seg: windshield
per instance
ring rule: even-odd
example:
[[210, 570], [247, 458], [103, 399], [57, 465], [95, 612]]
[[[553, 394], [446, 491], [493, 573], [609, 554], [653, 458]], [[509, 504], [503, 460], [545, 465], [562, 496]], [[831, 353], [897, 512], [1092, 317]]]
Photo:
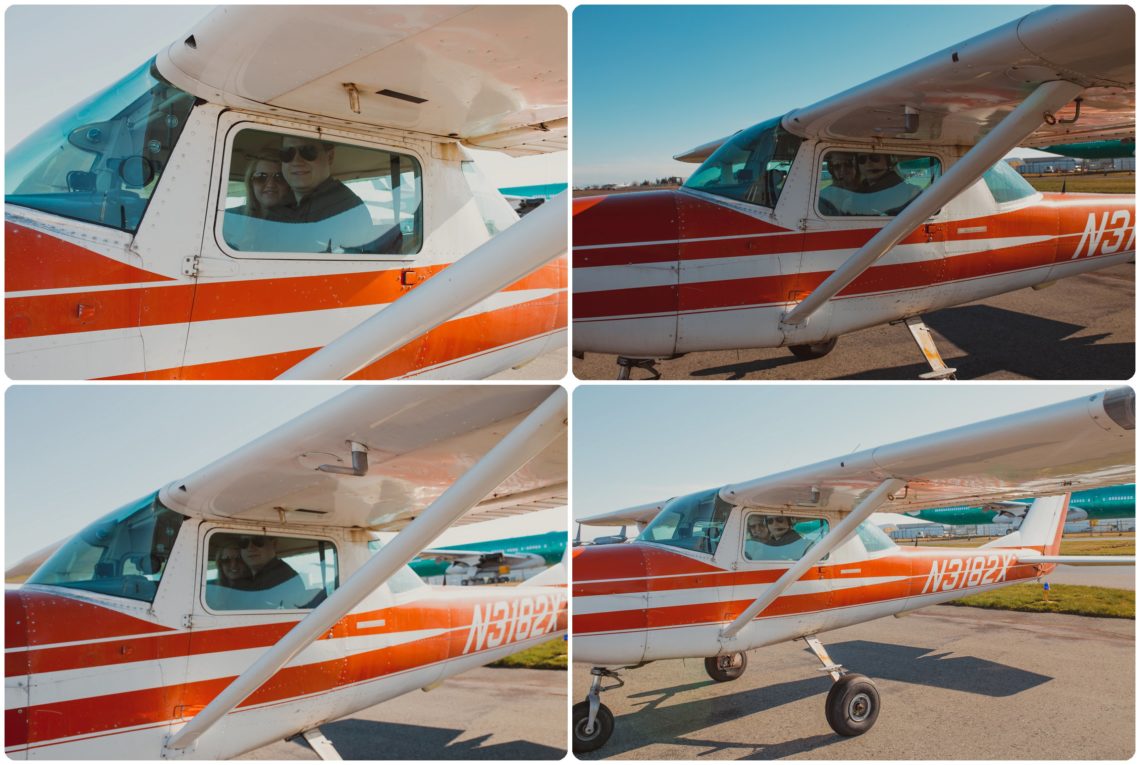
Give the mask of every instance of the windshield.
[[148, 602], [153, 601], [180, 527], [185, 517], [161, 505], [157, 493], [127, 505], [93, 523], [67, 542], [28, 579], [26, 583], [72, 588]]
[[684, 187], [766, 207], [775, 208], [802, 139], [787, 132], [780, 125], [780, 118], [775, 118], [739, 133], [727, 141], [708, 158], [684, 185]]
[[115, 84], [53, 120], [13, 148], [6, 156], [5, 202], [135, 233], [193, 105], [194, 97], [160, 80], [148, 61]]
[[983, 176], [984, 182], [998, 203], [1010, 202], [1029, 197], [1035, 196], [1037, 192], [1029, 182], [1022, 177], [1020, 173], [1003, 160], [991, 167]]
[[713, 555], [720, 541], [724, 526], [733, 506], [719, 498], [719, 490], [708, 490], [671, 499], [638, 537], [639, 541], [673, 546]]

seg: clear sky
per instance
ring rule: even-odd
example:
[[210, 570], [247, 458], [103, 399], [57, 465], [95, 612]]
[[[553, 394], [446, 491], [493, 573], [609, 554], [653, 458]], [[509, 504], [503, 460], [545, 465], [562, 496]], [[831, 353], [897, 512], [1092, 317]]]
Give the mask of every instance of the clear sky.
[[[169, 384], [159, 385], [87, 385], [11, 386], [5, 400], [5, 567], [46, 546], [71, 535], [99, 517], [200, 468], [346, 389], [342, 386]], [[441, 539], [441, 544], [503, 538], [566, 528], [564, 510], [535, 512], [527, 516], [460, 527]]]
[[[1040, 385], [912, 384], [888, 385], [832, 384], [797, 385], [627, 385], [579, 386], [573, 397], [573, 517], [578, 518], [760, 477], [860, 450], [1081, 396], [1104, 387]], [[581, 536], [587, 540], [607, 531], [585, 528]]]
[[1024, 15], [1039, 6], [916, 6], [894, 5], [868, 6], [582, 6], [573, 13], [573, 92], [572, 117], [574, 184], [625, 182], [675, 175], [688, 177], [696, 166], [671, 160], [671, 156], [799, 107], [804, 107]]
[[[5, 151], [55, 116], [114, 82], [184, 34], [212, 10], [212, 6], [143, 5], [95, 6], [10, 6], [4, 15], [5, 63]], [[566, 152], [514, 159], [499, 152], [472, 152], [478, 164], [497, 187], [563, 182], [568, 180], [568, 156]]]

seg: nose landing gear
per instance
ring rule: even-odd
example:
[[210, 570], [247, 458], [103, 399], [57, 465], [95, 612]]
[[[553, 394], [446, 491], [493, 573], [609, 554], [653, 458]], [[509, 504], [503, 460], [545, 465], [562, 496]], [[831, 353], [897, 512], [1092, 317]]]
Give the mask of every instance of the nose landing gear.
[[[616, 672], [602, 667], [591, 668], [592, 681], [586, 700], [575, 704], [572, 709], [573, 752], [578, 753], [591, 752], [603, 746], [611, 736], [614, 728], [614, 719], [612, 713], [600, 700], [600, 694], [605, 691], [619, 688], [625, 685]], [[610, 678], [616, 682], [607, 686], [602, 685], [602, 677]]]

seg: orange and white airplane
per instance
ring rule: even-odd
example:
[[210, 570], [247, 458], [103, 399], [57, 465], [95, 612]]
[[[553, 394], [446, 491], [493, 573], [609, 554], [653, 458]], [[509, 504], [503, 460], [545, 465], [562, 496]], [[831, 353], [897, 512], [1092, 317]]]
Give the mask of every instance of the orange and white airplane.
[[905, 322], [933, 370], [926, 377], [952, 377], [921, 318], [924, 313], [1130, 261], [1135, 253], [1135, 195], [1038, 193], [1002, 159], [1011, 149], [1135, 135], [1134, 12], [1128, 5], [1056, 7], [1042, 10], [822, 101], [693, 149], [675, 159], [702, 163], [680, 189], [579, 198], [574, 203], [574, 351], [619, 354], [619, 379], [638, 366], [655, 373], [653, 360], [698, 351], [787, 346], [796, 357], [812, 360], [831, 351], [842, 334], [889, 322]]
[[[614, 730], [614, 716], [600, 701], [601, 692], [623, 685], [615, 670], [664, 659], [704, 657], [707, 672], [716, 681], [734, 680], [744, 672], [750, 650], [787, 641], [804, 639], [834, 680], [825, 704], [826, 720], [839, 735], [857, 736], [872, 728], [879, 711], [879, 695], [872, 680], [833, 664], [817, 636], [822, 632], [912, 610], [1016, 582], [1038, 580], [1060, 563], [1134, 563], [1134, 558], [1058, 555], [1070, 490], [1130, 481], [1135, 469], [1135, 393], [1123, 388], [846, 455], [802, 468], [670, 499], [635, 540], [625, 544], [574, 548], [572, 569], [573, 659], [593, 666], [589, 696], [573, 708], [573, 746], [579, 752], [601, 748]], [[899, 547], [867, 518], [873, 513], [1010, 498], [1019, 492], [1039, 497], [1019, 530], [976, 549]], [[578, 520], [599, 525], [625, 521], [630, 514], [620, 511]]]
[[[367, 386], [350, 390], [196, 472], [91, 523], [51, 555], [19, 589], [6, 591], [6, 754], [13, 759], [228, 758], [302, 731], [322, 754], [329, 753], [317, 726], [566, 633], [568, 611], [564, 564], [512, 588], [437, 588], [426, 585], [405, 565], [450, 525], [520, 514], [566, 496], [566, 394], [554, 386], [404, 386]], [[373, 530], [399, 530], [394, 540], [381, 544]]]
[[219, 8], [145, 64], [19, 143], [6, 157], [6, 372], [15, 379], [206, 379], [297, 378], [484, 377], [566, 345], [568, 203], [555, 199], [522, 221], [477, 169], [465, 145], [519, 156], [561, 151], [567, 147], [566, 11], [554, 6], [246, 6]]

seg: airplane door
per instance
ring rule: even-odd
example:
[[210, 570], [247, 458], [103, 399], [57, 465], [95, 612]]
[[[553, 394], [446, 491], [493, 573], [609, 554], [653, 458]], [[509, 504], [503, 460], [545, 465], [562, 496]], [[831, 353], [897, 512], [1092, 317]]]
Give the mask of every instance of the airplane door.
[[[757, 512], [747, 512], [744, 519], [744, 541], [740, 549], [740, 559], [732, 601], [737, 607], [733, 619], [752, 602], [763, 594], [828, 531], [827, 520], [802, 517], [772, 516]], [[780, 618], [794, 634], [809, 634], [825, 629], [833, 595], [827, 572], [827, 557], [811, 567], [762, 612], [760, 618]]]

